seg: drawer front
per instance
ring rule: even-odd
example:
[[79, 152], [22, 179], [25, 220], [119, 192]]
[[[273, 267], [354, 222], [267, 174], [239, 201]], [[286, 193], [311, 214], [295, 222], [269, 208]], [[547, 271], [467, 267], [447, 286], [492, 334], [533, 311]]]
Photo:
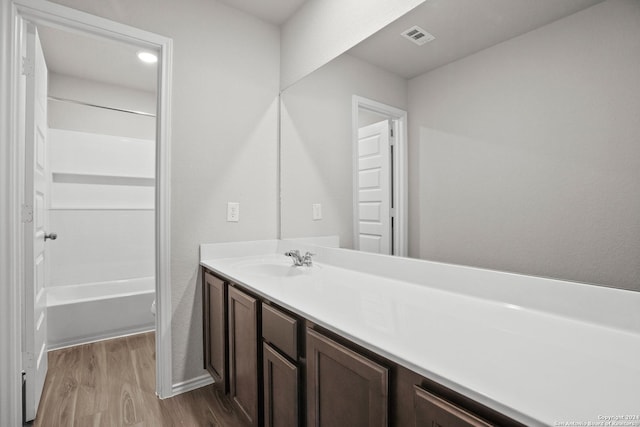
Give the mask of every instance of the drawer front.
[[436, 426], [459, 427], [490, 427], [491, 425], [480, 419], [471, 413], [448, 402], [426, 391], [418, 386], [414, 386], [414, 399], [415, 421], [415, 426]]
[[262, 306], [262, 333], [264, 340], [270, 343], [292, 359], [297, 360], [298, 356], [298, 320], [271, 306], [264, 304]]

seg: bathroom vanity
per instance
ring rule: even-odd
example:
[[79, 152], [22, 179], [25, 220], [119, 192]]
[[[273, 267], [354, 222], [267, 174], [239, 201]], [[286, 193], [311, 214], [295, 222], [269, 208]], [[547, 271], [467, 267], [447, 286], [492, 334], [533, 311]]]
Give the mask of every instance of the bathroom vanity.
[[[299, 242], [267, 241], [201, 246], [203, 290], [204, 364], [219, 387], [229, 394], [250, 425], [365, 426], [419, 426], [550, 425], [574, 422], [597, 422], [614, 415], [632, 417], [640, 415], [639, 394], [640, 319], [635, 312], [640, 303], [636, 293], [459, 266], [360, 253], [338, 249], [302, 246]], [[283, 253], [297, 247], [318, 253], [311, 267], [295, 267]]]

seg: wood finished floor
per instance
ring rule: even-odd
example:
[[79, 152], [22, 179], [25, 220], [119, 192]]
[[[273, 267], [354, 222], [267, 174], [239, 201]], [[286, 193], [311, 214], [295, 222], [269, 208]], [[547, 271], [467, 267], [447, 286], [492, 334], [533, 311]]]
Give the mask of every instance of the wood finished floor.
[[53, 427], [174, 426], [226, 426], [233, 427], [242, 425], [228, 397], [209, 386], [163, 400], [158, 399], [155, 394], [155, 336], [153, 332], [51, 351], [48, 355], [49, 368], [37, 416], [33, 427]]

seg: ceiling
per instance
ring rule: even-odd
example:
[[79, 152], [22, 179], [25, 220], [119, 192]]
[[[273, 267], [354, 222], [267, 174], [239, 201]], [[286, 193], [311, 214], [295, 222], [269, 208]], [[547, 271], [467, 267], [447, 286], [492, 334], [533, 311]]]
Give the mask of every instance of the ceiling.
[[[61, 74], [144, 91], [155, 91], [157, 73], [155, 65], [144, 64], [137, 59], [138, 48], [122, 43], [97, 37], [80, 34], [43, 26], [38, 28], [48, 68], [52, 72]], [[284, 23], [306, 0], [218, 0], [223, 3], [277, 25]]]
[[157, 68], [155, 64], [144, 64], [137, 57], [138, 48], [124, 43], [97, 37], [85, 35], [44, 26], [38, 26], [38, 31], [49, 71], [61, 74], [144, 91], [155, 92], [156, 88]]
[[[427, 0], [427, 1], [348, 51], [352, 55], [403, 77], [409, 79], [451, 62], [542, 26], [598, 3], [603, 0]], [[399, 35], [416, 24], [436, 37], [434, 41], [418, 46]]]
[[308, 0], [218, 0], [221, 2], [255, 16], [261, 19], [276, 25], [280, 25], [287, 21], [300, 6]]
[[[350, 54], [406, 78], [411, 78], [443, 65], [539, 27], [602, 1], [598, 0], [428, 0], [350, 50]], [[40, 26], [39, 30], [46, 60], [50, 71], [57, 73], [145, 91], [156, 91], [156, 65], [144, 64], [137, 59], [138, 48], [116, 41]], [[224, 3], [278, 25], [286, 21], [306, 0], [218, 0]], [[418, 47], [400, 36], [400, 32], [417, 25], [436, 36], [436, 40]]]

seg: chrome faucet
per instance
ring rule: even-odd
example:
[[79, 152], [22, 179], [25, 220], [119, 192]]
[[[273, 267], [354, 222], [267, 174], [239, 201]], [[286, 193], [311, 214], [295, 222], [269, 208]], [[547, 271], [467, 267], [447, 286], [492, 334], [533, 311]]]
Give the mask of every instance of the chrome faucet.
[[314, 254], [307, 252], [303, 255], [300, 254], [299, 250], [290, 250], [283, 255], [291, 257], [295, 266], [312, 266], [312, 256], [316, 254]]

